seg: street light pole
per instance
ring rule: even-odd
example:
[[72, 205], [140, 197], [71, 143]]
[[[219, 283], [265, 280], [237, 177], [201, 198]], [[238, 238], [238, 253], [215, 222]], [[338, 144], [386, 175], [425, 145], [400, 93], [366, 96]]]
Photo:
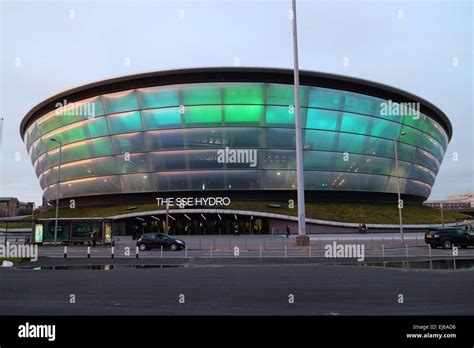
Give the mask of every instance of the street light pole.
[[304, 185], [303, 151], [300, 119], [299, 76], [298, 50], [297, 33], [296, 1], [297, 0], [292, 0], [292, 18], [293, 40], [293, 52], [294, 74], [294, 90], [295, 106], [294, 110], [295, 114], [296, 149], [296, 163], [297, 185], [297, 197], [298, 219], [298, 233], [296, 240], [297, 245], [309, 245], [309, 239], [306, 235], [305, 208]]
[[60, 190], [60, 176], [61, 164], [62, 146], [62, 142], [58, 141], [52, 138], [49, 140], [59, 143], [59, 161], [58, 166], [57, 187], [56, 208], [55, 216], [55, 220], [54, 239], [54, 246], [58, 245], [57, 244], [57, 240], [58, 220], [59, 200]]
[[400, 135], [394, 138], [394, 151], [395, 155], [396, 175], [397, 190], [398, 202], [399, 217], [400, 225], [400, 236], [402, 244], [404, 242], [403, 221], [402, 212], [403, 206], [403, 202], [401, 199], [400, 187], [399, 176], [398, 155], [398, 147], [397, 145], [400, 137], [406, 134], [406, 132], [402, 132]]

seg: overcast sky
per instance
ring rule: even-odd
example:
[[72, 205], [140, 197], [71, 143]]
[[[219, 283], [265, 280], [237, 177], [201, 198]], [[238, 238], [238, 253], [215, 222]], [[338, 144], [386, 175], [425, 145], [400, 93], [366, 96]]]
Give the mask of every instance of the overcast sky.
[[[232, 66], [237, 57], [241, 66], [292, 68], [291, 23], [288, 17], [291, 1], [96, 1], [1, 1], [1, 57], [0, 114], [5, 120], [2, 134], [0, 196], [15, 196], [24, 201], [41, 202], [41, 189], [19, 133], [19, 125], [23, 117], [33, 106], [52, 95], [75, 86], [106, 78], [142, 72], [179, 68], [215, 66]], [[474, 191], [473, 52], [473, 6], [471, 1], [421, 1], [409, 2], [387, 1], [298, 1], [299, 56], [301, 69], [341, 74], [381, 82], [418, 95], [433, 103], [447, 114], [453, 125], [453, 136], [429, 200], [442, 199], [449, 194]], [[458, 162], [453, 159], [453, 152], [458, 153]], [[343, 65], [345, 56], [350, 64]]]

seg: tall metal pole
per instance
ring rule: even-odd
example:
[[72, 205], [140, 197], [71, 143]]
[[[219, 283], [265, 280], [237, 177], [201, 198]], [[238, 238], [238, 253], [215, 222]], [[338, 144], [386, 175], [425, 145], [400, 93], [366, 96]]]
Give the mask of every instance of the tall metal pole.
[[34, 241], [35, 239], [35, 230], [34, 226], [35, 228], [34, 219], [34, 208], [35, 204], [33, 201], [32, 210], [32, 219], [31, 223], [32, 229], [32, 236], [31, 241]]
[[400, 233], [401, 241], [403, 244], [404, 240], [403, 228], [402, 211], [402, 206], [400, 190], [399, 176], [398, 155], [397, 145], [398, 141], [398, 137], [397, 136], [394, 140], [395, 157], [396, 173], [397, 192], [398, 198], [399, 219], [400, 223]]
[[165, 234], [168, 234], [169, 226], [168, 228], [169, 224], [169, 204], [167, 200], [166, 207], [166, 215], [165, 230]]
[[297, 37], [297, 27], [296, 4], [296, 0], [292, 0], [292, 12], [293, 16], [292, 20], [293, 32], [293, 52], [294, 74], [295, 119], [296, 143], [296, 162], [297, 184], [297, 194], [298, 216], [298, 235], [302, 236], [306, 235], [305, 210], [304, 185], [303, 162], [303, 151], [301, 131], [300, 118], [299, 82], [298, 48]]
[[442, 201], [440, 204], [441, 219], [442, 227], [445, 227], [444, 218], [443, 203]]
[[57, 188], [56, 209], [55, 215], [55, 219], [54, 240], [54, 246], [58, 245], [57, 244], [57, 240], [58, 220], [59, 200], [60, 190], [60, 177], [61, 161], [62, 147], [62, 143], [58, 141], [54, 140], [52, 140], [59, 143], [59, 162], [58, 167]]

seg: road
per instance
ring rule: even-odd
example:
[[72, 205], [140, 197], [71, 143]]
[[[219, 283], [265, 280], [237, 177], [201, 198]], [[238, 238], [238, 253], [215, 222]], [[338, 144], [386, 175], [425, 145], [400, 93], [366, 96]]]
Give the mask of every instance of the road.
[[[177, 314], [190, 315], [292, 314], [305, 315], [474, 315], [474, 298], [471, 293], [474, 286], [474, 272], [469, 270], [404, 270], [372, 267], [340, 266], [309, 264], [293, 265], [257, 264], [251, 265], [201, 265], [186, 267], [141, 269], [87, 270], [48, 270], [0, 269], [0, 315], [100, 315], [173, 315]], [[294, 295], [294, 303], [290, 304], [288, 298]], [[403, 295], [403, 303], [398, 303], [399, 295]], [[73, 295], [76, 303], [69, 303]]]

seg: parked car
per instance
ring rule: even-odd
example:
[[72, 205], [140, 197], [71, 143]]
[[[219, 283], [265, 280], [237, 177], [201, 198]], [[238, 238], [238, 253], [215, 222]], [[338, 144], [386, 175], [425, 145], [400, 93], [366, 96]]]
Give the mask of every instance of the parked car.
[[451, 249], [453, 245], [456, 246], [463, 247], [474, 246], [474, 234], [470, 233], [466, 231], [462, 228], [456, 227], [451, 228], [442, 228], [430, 230], [425, 233], [425, 242], [430, 245], [434, 248], [441, 246], [446, 249]]
[[146, 233], [141, 236], [137, 241], [137, 245], [141, 251], [143, 251], [155, 248], [159, 248], [163, 247], [163, 249], [169, 249], [173, 251], [184, 249], [186, 246], [184, 241], [177, 239], [165, 234], [159, 233]]

